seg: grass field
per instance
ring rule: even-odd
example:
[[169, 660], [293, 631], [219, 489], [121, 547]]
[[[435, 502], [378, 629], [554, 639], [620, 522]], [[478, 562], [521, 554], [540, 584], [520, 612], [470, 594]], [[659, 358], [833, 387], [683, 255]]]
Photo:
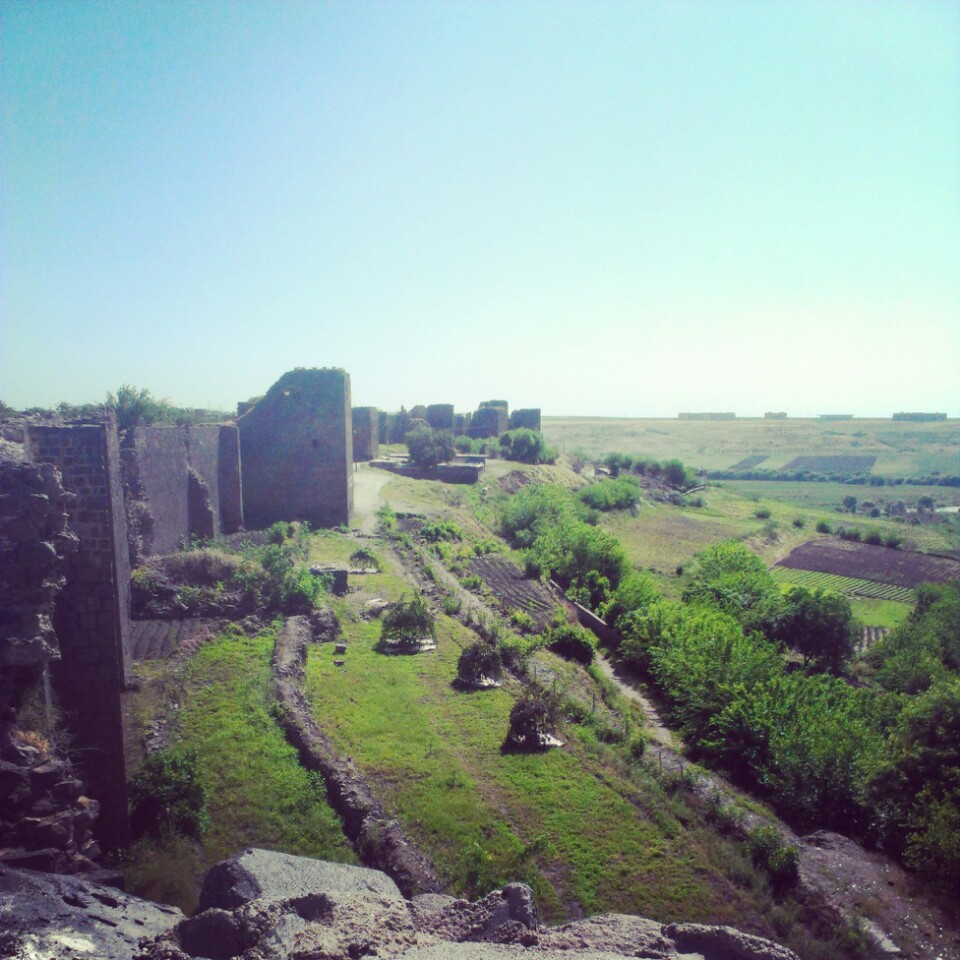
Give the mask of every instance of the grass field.
[[[455, 893], [472, 896], [515, 878], [531, 883], [547, 918], [614, 910], [671, 918], [736, 922], [766, 929], [767, 895], [738, 844], [719, 838], [682, 795], [668, 792], [644, 766], [611, 761], [613, 748], [598, 743], [589, 724], [568, 723], [562, 732], [565, 748], [538, 755], [502, 752], [509, 712], [520, 687], [512, 680], [501, 690], [461, 693], [453, 685], [460, 650], [475, 637], [455, 619], [438, 618], [438, 650], [417, 656], [391, 657], [376, 652], [380, 623], [361, 619], [356, 610], [370, 592], [393, 598], [406, 587], [403, 581], [389, 573], [363, 578], [363, 591], [336, 603], [347, 647], [345, 667], [335, 667], [330, 646], [313, 647], [308, 665], [308, 691], [319, 724], [377, 785], [378, 793], [403, 826], [433, 860], [445, 884]], [[591, 678], [579, 668], [542, 653], [562, 690], [577, 687], [576, 696], [589, 704]]]
[[201, 647], [186, 667], [179, 692], [180, 712], [172, 743], [197, 749], [211, 824], [202, 843], [143, 841], [132, 850], [127, 877], [130, 892], [179, 906], [188, 913], [195, 907], [202, 876], [214, 863], [249, 845], [342, 862], [356, 862], [356, 857], [343, 835], [341, 822], [327, 802], [324, 784], [317, 775], [305, 770], [274, 719], [270, 662], [275, 634], [271, 629], [251, 638], [233, 632]]
[[822, 421], [815, 419], [766, 420], [753, 418], [728, 421], [690, 421], [675, 419], [643, 419], [544, 417], [541, 426], [549, 444], [568, 454], [581, 449], [593, 457], [613, 451], [662, 459], [677, 458], [697, 469], [724, 470], [749, 457], [763, 456], [762, 468], [779, 469], [798, 456], [877, 456], [873, 474], [886, 477], [927, 475], [936, 470], [943, 474], [960, 474], [960, 420], [925, 423], [860, 419], [845, 421]]

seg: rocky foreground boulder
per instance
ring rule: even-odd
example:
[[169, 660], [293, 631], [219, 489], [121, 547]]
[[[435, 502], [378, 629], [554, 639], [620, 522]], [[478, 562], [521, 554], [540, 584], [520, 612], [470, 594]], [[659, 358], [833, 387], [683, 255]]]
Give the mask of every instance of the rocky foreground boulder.
[[541, 960], [613, 960], [634, 957], [693, 960], [797, 960], [795, 954], [777, 944], [730, 928], [692, 924], [668, 924], [626, 915], [605, 915], [550, 928], [540, 926], [531, 889], [523, 884], [511, 884], [473, 903], [433, 892], [406, 900], [389, 877], [377, 871], [250, 849], [214, 866], [204, 884], [201, 907], [193, 917], [70, 877], [54, 877], [0, 867], [0, 956], [25, 960], [81, 956], [118, 960], [355, 960], [362, 957], [401, 958], [405, 960], [496, 960], [513, 957]]

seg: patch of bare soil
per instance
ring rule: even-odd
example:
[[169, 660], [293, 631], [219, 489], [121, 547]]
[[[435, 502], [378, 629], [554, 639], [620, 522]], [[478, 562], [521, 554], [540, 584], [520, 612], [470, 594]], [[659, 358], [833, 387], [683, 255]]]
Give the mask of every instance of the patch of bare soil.
[[498, 482], [502, 490], [506, 493], [513, 494], [520, 490], [524, 486], [534, 482], [530, 475], [520, 471], [512, 471], [499, 478]]

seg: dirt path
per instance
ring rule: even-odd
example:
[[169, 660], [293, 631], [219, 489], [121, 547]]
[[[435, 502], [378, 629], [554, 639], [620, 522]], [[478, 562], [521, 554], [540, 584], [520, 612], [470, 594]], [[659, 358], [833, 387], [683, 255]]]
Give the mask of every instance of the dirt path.
[[646, 719], [645, 729], [651, 740], [678, 753], [681, 747], [674, 733], [664, 725], [657, 708], [641, 691], [627, 681], [620, 666], [615, 664], [598, 649], [596, 657], [596, 662], [602, 672], [617, 688], [624, 697], [640, 704]]
[[393, 475], [386, 471], [370, 467], [368, 463], [357, 463], [355, 467], [353, 478], [353, 502], [354, 510], [352, 526], [367, 534], [373, 534], [376, 529], [376, 512], [383, 501], [380, 496], [381, 489], [393, 479]]

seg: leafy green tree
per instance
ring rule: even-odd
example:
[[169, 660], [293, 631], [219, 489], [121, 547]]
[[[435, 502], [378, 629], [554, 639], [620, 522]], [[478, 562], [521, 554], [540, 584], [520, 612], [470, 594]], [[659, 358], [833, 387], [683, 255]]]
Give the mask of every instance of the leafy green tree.
[[746, 682], [737, 687], [714, 724], [714, 736], [705, 749], [739, 780], [771, 798], [783, 813], [805, 829], [820, 826], [845, 831], [864, 829], [871, 815], [862, 797], [863, 769], [882, 751], [878, 703], [870, 691], [856, 690], [840, 679], [823, 675], [785, 674], [776, 671], [760, 682]]
[[405, 442], [407, 446], [410, 460], [423, 471], [431, 470], [441, 463], [448, 462], [454, 455], [455, 451], [452, 433], [448, 431], [434, 429], [423, 423], [418, 423], [405, 435]]
[[501, 451], [504, 459], [533, 464], [552, 462], [555, 458], [551, 456], [542, 433], [526, 428], [517, 428], [503, 434], [500, 439]]
[[849, 601], [841, 595], [824, 593], [821, 589], [812, 592], [801, 586], [790, 591], [784, 598], [775, 629], [775, 638], [803, 655], [805, 663], [813, 662], [818, 668], [838, 673], [852, 654], [860, 629], [853, 616]]
[[544, 636], [547, 646], [554, 652], [566, 659], [573, 660], [587, 666], [593, 661], [596, 647], [596, 641], [592, 633], [572, 624], [565, 622], [550, 625]]
[[665, 481], [671, 486], [679, 488], [687, 486], [689, 482], [688, 474], [684, 465], [681, 461], [674, 459], [665, 461], [662, 465], [662, 473]]
[[689, 603], [710, 604], [735, 617], [747, 631], [760, 629], [769, 637], [773, 637], [780, 606], [780, 590], [760, 558], [738, 541], [728, 540], [714, 545], [701, 552], [697, 558], [697, 567], [693, 580], [683, 593], [683, 600]]
[[118, 390], [116, 396], [108, 392], [106, 404], [116, 410], [118, 429], [122, 431], [138, 424], [148, 424], [170, 419], [171, 409], [169, 402], [156, 399], [147, 388], [140, 389], [128, 384], [123, 384]]
[[634, 571], [624, 577], [602, 611], [602, 615], [608, 624], [619, 628], [623, 617], [632, 611], [642, 611], [661, 596], [657, 583], [650, 575]]
[[890, 734], [882, 758], [875, 765], [868, 787], [868, 795], [876, 810], [881, 842], [893, 853], [904, 855], [909, 865], [960, 893], [960, 847], [956, 842], [960, 834], [960, 724], [960, 678], [952, 675], [908, 701]]

